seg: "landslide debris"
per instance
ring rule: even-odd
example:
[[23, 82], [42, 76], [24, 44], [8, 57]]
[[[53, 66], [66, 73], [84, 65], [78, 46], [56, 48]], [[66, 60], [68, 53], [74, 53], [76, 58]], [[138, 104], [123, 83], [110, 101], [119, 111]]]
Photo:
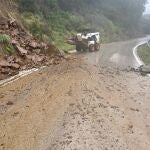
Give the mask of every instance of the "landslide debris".
[[[5, 35], [8, 37], [10, 37], [10, 41], [5, 42], [4, 40], [0, 40], [0, 53], [3, 53], [4, 53], [4, 54], [2, 58], [0, 60], [0, 80], [1, 80], [10, 76], [17, 74], [19, 71], [35, 67], [38, 67], [46, 65], [57, 64], [64, 58], [63, 56], [55, 46], [42, 42], [40, 42], [30, 34], [20, 25], [14, 20], [16, 19], [12, 19], [10, 20], [4, 21], [0, 21], [0, 35]], [[11, 53], [11, 48], [15, 52]], [[5, 53], [4, 52], [8, 51]]]

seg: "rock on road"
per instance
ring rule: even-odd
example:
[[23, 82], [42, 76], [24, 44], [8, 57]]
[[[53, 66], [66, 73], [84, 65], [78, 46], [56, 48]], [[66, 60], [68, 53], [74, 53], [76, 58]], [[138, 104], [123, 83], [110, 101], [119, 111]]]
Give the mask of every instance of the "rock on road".
[[[67, 62], [63, 62], [62, 64], [45, 68], [28, 76], [22, 78], [12, 83], [0, 88], [0, 150], [142, 150], [147, 150], [150, 146], [150, 100], [150, 81], [149, 77], [143, 77], [133, 72], [123, 71], [116, 69], [116, 66], [126, 67], [132, 64], [131, 61], [126, 61], [128, 64], [125, 63], [126, 57], [119, 62], [113, 61], [113, 56], [115, 53], [131, 55], [132, 50], [129, 48], [135, 46], [136, 40], [109, 44], [103, 46], [102, 51], [105, 51], [97, 55], [94, 53], [86, 54], [84, 59], [81, 54], [74, 60]], [[129, 52], [125, 53], [125, 48]], [[102, 53], [103, 57], [100, 56]]]

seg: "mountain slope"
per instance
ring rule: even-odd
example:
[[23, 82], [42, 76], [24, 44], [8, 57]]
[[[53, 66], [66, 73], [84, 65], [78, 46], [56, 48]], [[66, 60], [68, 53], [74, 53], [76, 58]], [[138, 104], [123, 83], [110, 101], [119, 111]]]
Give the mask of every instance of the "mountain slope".
[[139, 24], [141, 23], [142, 14], [144, 10], [144, 7], [146, 0], [131, 0], [133, 1], [128, 0], [124, 1], [125, 0], [109, 0], [105, 1], [101, 0], [95, 0], [94, 2], [89, 0], [81, 0], [83, 1], [77, 0], [16, 0], [15, 4], [10, 0], [7, 1], [1, 0], [2, 4], [1, 7], [1, 16], [6, 16], [6, 13], [16, 14], [17, 10], [13, 8], [17, 8], [19, 12], [19, 16], [16, 17], [21, 21], [24, 25], [34, 36], [43, 41], [47, 41], [56, 45], [60, 48], [64, 50], [69, 47], [64, 42], [66, 37], [70, 36], [74, 33], [78, 32], [85, 28], [91, 28], [100, 32], [103, 38], [103, 42], [110, 42], [118, 40], [125, 39], [141, 35], [142, 31]]
[[146, 0], [131, 0], [133, 1], [128, 0], [124, 1], [125, 0], [106, 0], [108, 1], [98, 0], [93, 1], [87, 0], [30, 0], [19, 0], [19, 9], [22, 15], [22, 18], [27, 28], [36, 36], [43, 40], [46, 40], [50, 42], [54, 42], [58, 47], [65, 49], [64, 39], [68, 36], [74, 33], [78, 32], [85, 28], [91, 28], [98, 31], [102, 34], [103, 41], [107, 42], [130, 38], [141, 34], [141, 30], [139, 27], [140, 20], [142, 16], [143, 10], [144, 12], [144, 7]]

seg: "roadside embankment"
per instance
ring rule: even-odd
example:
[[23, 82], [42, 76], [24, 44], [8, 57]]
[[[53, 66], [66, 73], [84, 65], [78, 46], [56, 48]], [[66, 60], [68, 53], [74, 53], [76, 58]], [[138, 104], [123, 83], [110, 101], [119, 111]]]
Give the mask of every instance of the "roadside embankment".
[[12, 19], [8, 19], [5, 23], [0, 21], [0, 80], [2, 80], [17, 74], [21, 71], [30, 69], [34, 68], [38, 68], [44, 66], [55, 64], [57, 64], [62, 60], [63, 56], [56, 47], [52, 45], [47, 43], [41, 42], [35, 38], [20, 26], [14, 18], [10, 18]]
[[138, 51], [137, 51], [140, 58], [145, 64], [146, 65], [150, 65], [150, 48], [146, 42], [145, 44], [144, 44], [140, 46], [139, 45]]

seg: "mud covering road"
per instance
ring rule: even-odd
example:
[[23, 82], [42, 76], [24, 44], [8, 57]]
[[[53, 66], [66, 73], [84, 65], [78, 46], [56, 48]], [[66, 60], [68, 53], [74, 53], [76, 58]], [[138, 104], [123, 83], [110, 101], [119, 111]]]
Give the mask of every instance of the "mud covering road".
[[[122, 71], [116, 68], [115, 63], [110, 65], [103, 65], [92, 62], [97, 62], [97, 58], [93, 52], [81, 59], [82, 55], [76, 56], [76, 59], [71, 60], [58, 65], [45, 68], [28, 76], [22, 78], [6, 86], [0, 88], [0, 150], [147, 150], [150, 146], [150, 92], [150, 81], [149, 77], [143, 77], [138, 74], [126, 70]], [[106, 45], [106, 50], [111, 49], [116, 50], [112, 46]], [[107, 62], [106, 58], [103, 62]], [[131, 42], [129, 45], [134, 43]]]

